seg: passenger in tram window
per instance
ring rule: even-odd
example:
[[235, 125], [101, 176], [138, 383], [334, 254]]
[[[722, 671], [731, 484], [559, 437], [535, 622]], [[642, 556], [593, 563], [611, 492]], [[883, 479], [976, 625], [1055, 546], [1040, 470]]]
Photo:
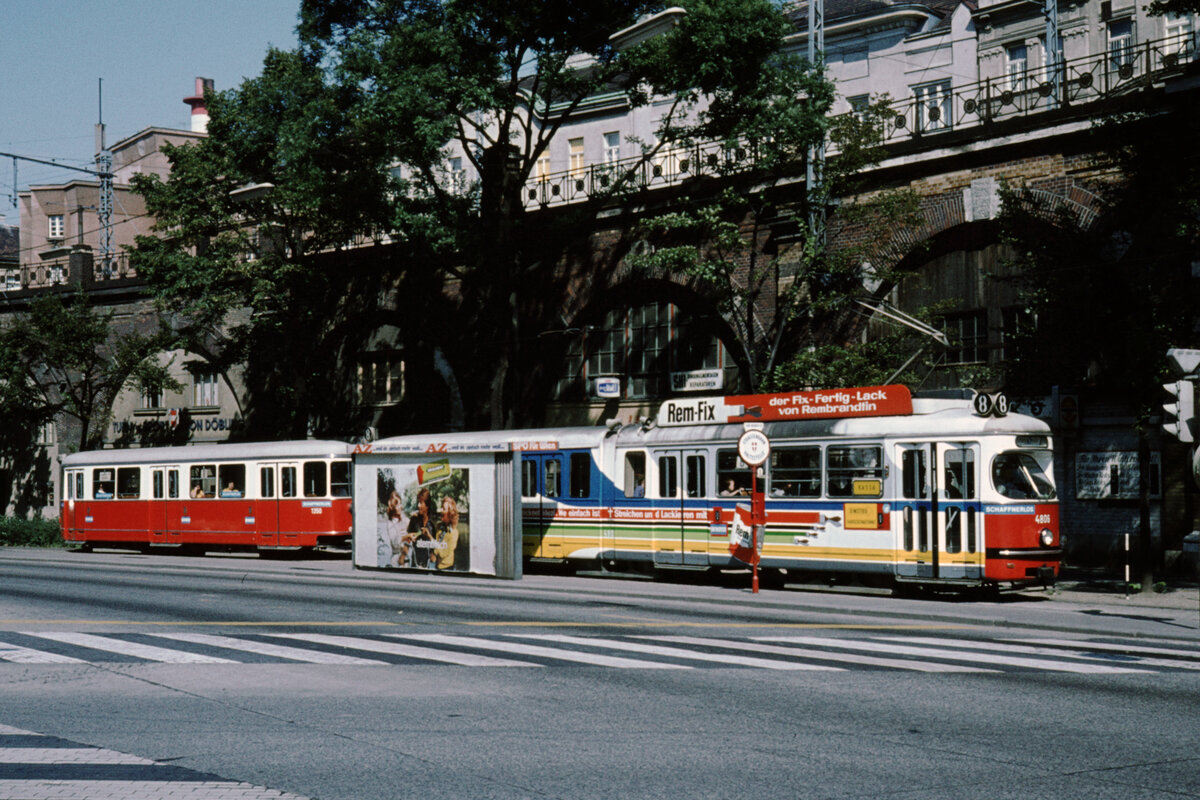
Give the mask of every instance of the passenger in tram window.
[[639, 473], [635, 475], [634, 489], [633, 496], [636, 497], [645, 497], [645, 479], [643, 474]]
[[195, 483], [189, 495], [193, 498], [202, 498], [205, 496], [201, 484]]
[[233, 481], [229, 481], [226, 486], [222, 491], [221, 496], [224, 498], [239, 498], [243, 495], [236, 487]]
[[431, 494], [429, 488], [421, 488], [417, 495], [417, 510], [410, 518], [407, 530], [409, 539], [415, 551], [413, 556], [414, 566], [421, 568], [428, 567], [430, 551], [434, 539], [431, 503]]
[[743, 496], [747, 494], [747, 490], [743, 487], [738, 487], [736, 479], [731, 477], [726, 480], [725, 486], [720, 493], [721, 497]]

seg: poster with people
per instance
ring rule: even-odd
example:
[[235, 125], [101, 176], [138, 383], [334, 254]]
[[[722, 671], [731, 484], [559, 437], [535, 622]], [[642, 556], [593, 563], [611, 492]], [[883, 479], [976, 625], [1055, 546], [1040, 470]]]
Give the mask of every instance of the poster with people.
[[452, 467], [448, 459], [417, 464], [394, 464], [377, 467], [377, 524], [378, 566], [383, 567], [465, 572], [470, 570], [470, 470]]

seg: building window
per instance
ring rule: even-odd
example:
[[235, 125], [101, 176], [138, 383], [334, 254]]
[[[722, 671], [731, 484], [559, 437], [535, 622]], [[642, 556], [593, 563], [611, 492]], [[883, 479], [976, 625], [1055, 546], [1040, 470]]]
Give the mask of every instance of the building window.
[[583, 174], [585, 167], [585, 162], [584, 139], [581, 137], [568, 140], [569, 152], [569, 163], [570, 173], [572, 177], [578, 177]]
[[1009, 361], [1018, 357], [1020, 341], [1032, 333], [1035, 329], [1035, 317], [1029, 310], [1023, 307], [1016, 306], [1005, 308], [1001, 310], [1002, 319], [1000, 360]]
[[1169, 55], [1176, 54], [1184, 56], [1190, 55], [1193, 49], [1192, 32], [1192, 23], [1190, 15], [1180, 15], [1174, 12], [1168, 12], [1164, 18], [1164, 32], [1163, 55]]
[[543, 153], [535, 163], [534, 175], [536, 180], [541, 183], [548, 182], [549, 178], [551, 161], [548, 153]]
[[165, 406], [163, 393], [160, 387], [153, 389], [144, 389], [141, 395], [139, 407], [142, 410], [155, 410], [163, 408]]
[[453, 157], [448, 160], [449, 184], [449, 191], [455, 194], [464, 194], [466, 190], [466, 175], [463, 165], [463, 159], [460, 157]]
[[605, 145], [604, 154], [605, 165], [614, 165], [621, 159], [621, 145], [619, 132], [614, 132], [603, 133]]
[[944, 329], [950, 341], [950, 346], [947, 351], [947, 363], [957, 364], [981, 363], [987, 361], [987, 313], [986, 308], [974, 311], [946, 316], [944, 320]]
[[369, 353], [361, 355], [358, 362], [358, 397], [360, 405], [391, 405], [399, 403], [404, 397], [404, 362], [398, 353]]
[[1028, 65], [1027, 52], [1027, 47], [1024, 43], [1006, 46], [1006, 69], [1007, 81], [1006, 88], [1011, 91], [1016, 92], [1024, 91], [1025, 87], [1026, 73]]
[[19, 290], [21, 287], [21, 278], [19, 269], [13, 269], [4, 271], [4, 289], [7, 291]]
[[846, 98], [850, 108], [851, 113], [860, 118], [867, 112], [870, 106], [870, 94], [861, 94]]
[[204, 373], [196, 373], [193, 378], [193, 406], [202, 407], [215, 407], [219, 405], [219, 375], [213, 371]]
[[1132, 65], [1133, 24], [1132, 19], [1126, 19], [1110, 21], [1108, 27], [1108, 49], [1111, 69], [1118, 70], [1125, 65]]
[[561, 400], [577, 399], [587, 394], [594, 380], [603, 377], [620, 378], [623, 399], [639, 399], [661, 397], [672, 393], [672, 378], [681, 374], [713, 373], [718, 376], [720, 386], [733, 385], [723, 373], [735, 369], [721, 342], [703, 326], [685, 321], [679, 309], [671, 303], [661, 302], [609, 311], [600, 325], [590, 326], [576, 336], [566, 349], [555, 389], [555, 398]]
[[48, 233], [47, 235], [49, 239], [62, 239], [65, 234], [64, 216], [60, 214], [56, 215], [50, 215], [47, 217], [48, 223]]
[[951, 128], [951, 87], [949, 79], [915, 86], [913, 88], [916, 105], [918, 132], [926, 132]]

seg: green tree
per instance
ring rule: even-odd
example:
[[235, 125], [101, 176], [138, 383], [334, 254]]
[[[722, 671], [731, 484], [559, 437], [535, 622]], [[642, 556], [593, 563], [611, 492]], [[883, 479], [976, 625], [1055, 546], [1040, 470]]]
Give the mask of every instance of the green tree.
[[[1074, 209], [1053, 196], [1030, 187], [1015, 187], [1006, 193], [1001, 221], [1014, 258], [1025, 303], [1038, 324], [1015, 342], [1018, 355], [1010, 365], [1009, 386], [1019, 392], [1044, 393], [1052, 382], [1126, 400], [1137, 412], [1142, 475], [1149, 475], [1150, 432], [1165, 399], [1160, 387], [1169, 374], [1165, 351], [1170, 347], [1200, 346], [1196, 325], [1200, 289], [1192, 272], [1200, 251], [1200, 164], [1163, 143], [1195, 141], [1200, 134], [1200, 114], [1193, 105], [1179, 104], [1161, 112], [1124, 115], [1106, 120], [1093, 131], [1100, 170], [1109, 178], [1096, 186], [1098, 209]], [[1142, 486], [1139, 567], [1143, 586], [1149, 587], [1157, 559], [1152, 553], [1148, 493]]]
[[113, 410], [113, 403], [122, 390], [130, 388], [140, 392], [182, 388], [158, 360], [159, 353], [170, 348], [170, 339], [166, 333], [143, 334], [116, 329], [113, 312], [96, 310], [83, 292], [67, 296], [55, 292], [34, 300], [29, 310], [0, 331], [0, 412], [5, 419], [29, 426], [21, 437], [32, 435], [40, 425], [62, 415], [74, 418], [79, 426], [78, 450], [89, 450], [101, 447]]
[[[567, 124], [590, 111], [587, 101], [600, 95], [621, 94], [632, 109], [667, 97], [653, 140], [641, 143], [642, 158], [699, 141], [773, 142], [764, 155], [788, 160], [822, 136], [824, 115], [832, 98], [831, 87], [807, 64], [783, 52], [789, 23], [777, 5], [767, 0], [680, 0], [684, 12], [660, 33], [638, 43], [609, 37], [665, 5], [631, 0], [544, 2], [353, 0], [331, 3], [308, 0], [302, 4], [300, 35], [309, 61], [329, 66], [333, 85], [355, 95], [356, 117], [376, 126], [376, 139], [388, 142], [405, 180], [396, 222], [421, 229], [431, 216], [443, 224], [444, 244], [454, 253], [452, 275], [462, 279], [464, 308], [479, 342], [488, 344], [475, 360], [476, 407], [488, 411], [494, 428], [517, 423], [521, 408], [515, 397], [521, 379], [522, 302], [543, 269], [563, 255], [542, 245], [562, 239], [535, 234], [519, 193], [552, 139]], [[480, 178], [470, 193], [454, 193], [445, 177], [445, 147], [455, 141]], [[617, 174], [611, 192], [620, 192], [630, 171]]]
[[[898, 279], [890, 266], [904, 254], [896, 235], [917, 218], [917, 196], [910, 189], [860, 193], [862, 172], [879, 161], [889, 114], [887, 97], [867, 107], [831, 120], [829, 138], [833, 156], [826, 162], [822, 181], [797, 202], [786, 190], [726, 188], [718, 197], [651, 218], [641, 225], [654, 249], [630, 259], [636, 268], [684, 278], [721, 309], [735, 337], [734, 350], [747, 386], [764, 391], [810, 386], [861, 385], [891, 374], [904, 361], [909, 335], [890, 336], [862, 347], [852, 343], [863, 322], [853, 303], [874, 294], [871, 288]], [[790, 150], [791, 164], [781, 160], [768, 164], [767, 179], [797, 173], [803, 151]], [[797, 242], [781, 250], [772, 245], [771, 235], [782, 228]], [[837, 199], [837, 214], [826, 223], [825, 213]], [[838, 233], [850, 231], [855, 234], [839, 242]]]
[[169, 180], [145, 173], [132, 180], [156, 220], [155, 235], [139, 237], [132, 261], [164, 309], [171, 313], [184, 345], [222, 373], [244, 367], [247, 397], [238, 398], [248, 438], [301, 438], [313, 430], [342, 432], [349, 412], [335, 377], [346, 339], [354, 336], [355, 320], [365, 318], [386, 288], [393, 260], [374, 251], [334, 269], [322, 254], [343, 249], [357, 237], [369, 244], [394, 227], [390, 198], [397, 188], [389, 171], [384, 142], [357, 117], [354, 89], [328, 85], [323, 69], [297, 53], [271, 50], [265, 58], [263, 74], [232, 90], [208, 96], [209, 136], [197, 144], [163, 148], [173, 164]]

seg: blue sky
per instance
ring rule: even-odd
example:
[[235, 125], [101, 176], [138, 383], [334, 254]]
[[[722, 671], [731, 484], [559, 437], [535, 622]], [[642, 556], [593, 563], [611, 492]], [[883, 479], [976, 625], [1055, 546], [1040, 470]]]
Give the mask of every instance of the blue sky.
[[[99, 84], [103, 78], [103, 115], [109, 145], [149, 126], [190, 129], [190, 109], [182, 100], [193, 93], [196, 76], [213, 78], [216, 90], [234, 88], [246, 78], [258, 76], [268, 47], [294, 48], [299, 0], [0, 0], [0, 151], [90, 167], [94, 157], [95, 125], [100, 114]], [[23, 191], [30, 183], [51, 183], [81, 177], [81, 173], [19, 161], [17, 187]], [[19, 222], [11, 201], [13, 190], [12, 158], [0, 158], [0, 212], [10, 226]]]

